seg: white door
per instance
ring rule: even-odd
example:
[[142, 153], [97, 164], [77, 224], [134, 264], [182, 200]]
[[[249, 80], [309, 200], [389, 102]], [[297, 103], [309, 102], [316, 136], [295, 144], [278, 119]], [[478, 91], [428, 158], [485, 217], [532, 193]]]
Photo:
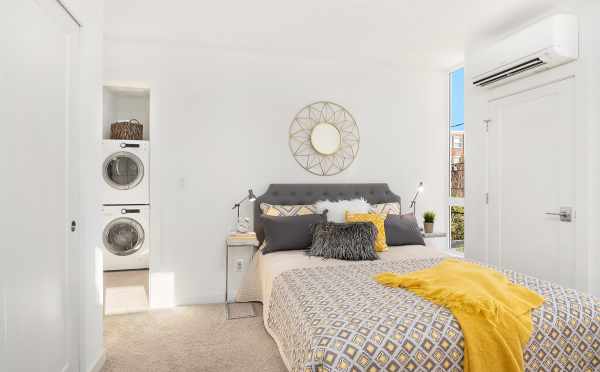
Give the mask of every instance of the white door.
[[[489, 154], [489, 199], [488, 254], [491, 263], [571, 287], [575, 286], [574, 273], [575, 261], [575, 107], [575, 78], [565, 80], [516, 94], [490, 102], [492, 116], [488, 131]], [[562, 210], [566, 213], [571, 207], [572, 222], [557, 215]]]
[[64, 372], [79, 371], [78, 288], [78, 237], [70, 228], [71, 220], [76, 219], [79, 207], [78, 194], [78, 151], [76, 98], [78, 49], [77, 50], [78, 28], [56, 1], [38, 0], [1, 0], [0, 5], [0, 165], [0, 216], [1, 226], [0, 261], [1, 316], [0, 323], [0, 371], [25, 371]]

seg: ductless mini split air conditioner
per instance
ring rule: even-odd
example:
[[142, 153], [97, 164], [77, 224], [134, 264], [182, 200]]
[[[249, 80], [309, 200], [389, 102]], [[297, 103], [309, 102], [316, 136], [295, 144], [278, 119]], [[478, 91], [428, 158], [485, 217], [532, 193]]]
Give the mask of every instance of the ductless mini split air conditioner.
[[475, 86], [488, 87], [499, 85], [559, 66], [577, 59], [579, 52], [578, 21], [576, 15], [560, 14], [545, 19], [521, 31], [511, 35], [487, 49], [480, 54], [474, 57], [472, 82]]

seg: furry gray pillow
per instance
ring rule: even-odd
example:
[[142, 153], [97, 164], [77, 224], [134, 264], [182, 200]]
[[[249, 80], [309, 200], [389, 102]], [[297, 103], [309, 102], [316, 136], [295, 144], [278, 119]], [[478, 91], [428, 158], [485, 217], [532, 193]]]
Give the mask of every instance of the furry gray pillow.
[[313, 236], [313, 241], [311, 246], [307, 253], [310, 256], [316, 256], [326, 258], [357, 261], [362, 260], [376, 260], [379, 258], [374, 248], [374, 242], [377, 234], [377, 230], [373, 223], [369, 222], [347, 223], [338, 223], [326, 222], [316, 224], [312, 226]]

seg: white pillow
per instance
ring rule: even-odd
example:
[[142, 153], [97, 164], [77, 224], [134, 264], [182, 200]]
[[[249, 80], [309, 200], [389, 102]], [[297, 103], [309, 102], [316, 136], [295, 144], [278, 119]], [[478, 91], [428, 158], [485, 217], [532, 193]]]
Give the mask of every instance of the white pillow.
[[345, 215], [346, 211], [353, 213], [369, 213], [371, 208], [368, 202], [362, 198], [359, 199], [335, 201], [335, 202], [327, 200], [323, 201], [319, 201], [314, 204], [318, 214], [324, 213], [324, 210], [328, 210], [327, 215], [327, 221], [341, 223], [345, 222]]

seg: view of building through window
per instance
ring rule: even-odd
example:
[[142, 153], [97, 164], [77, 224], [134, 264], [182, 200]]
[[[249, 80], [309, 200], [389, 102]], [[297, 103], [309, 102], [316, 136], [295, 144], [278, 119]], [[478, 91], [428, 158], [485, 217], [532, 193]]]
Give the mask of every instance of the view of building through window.
[[450, 242], [451, 248], [464, 252], [464, 198], [465, 192], [464, 188], [465, 162], [464, 151], [465, 147], [464, 128], [465, 124], [464, 117], [464, 68], [460, 68], [450, 73], [450, 110], [449, 133], [449, 200]]

